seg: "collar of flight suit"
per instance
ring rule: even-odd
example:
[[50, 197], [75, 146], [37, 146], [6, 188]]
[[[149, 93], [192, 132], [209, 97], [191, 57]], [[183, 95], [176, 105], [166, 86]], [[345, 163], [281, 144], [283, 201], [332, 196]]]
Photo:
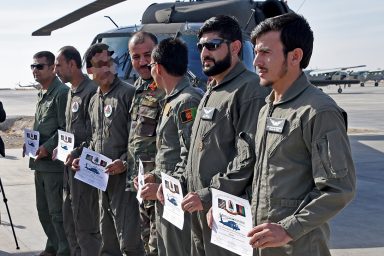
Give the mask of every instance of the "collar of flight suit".
[[42, 89], [41, 89], [38, 94], [40, 99], [41, 100], [44, 96], [45, 95], [49, 95], [53, 92], [55, 88], [59, 86], [61, 83], [57, 76], [55, 76], [55, 77], [52, 81], [47, 90], [44, 94]]
[[244, 64], [239, 60], [238, 62], [233, 68], [224, 78], [220, 84], [216, 84], [215, 80], [213, 80], [211, 84], [209, 86], [212, 90], [226, 84], [247, 70]]
[[86, 84], [89, 82], [90, 78], [87, 76], [83, 74], [84, 79], [83, 80], [79, 85], [78, 87], [72, 89], [71, 87], [71, 91], [73, 95], [74, 94], [81, 92], [83, 90], [84, 90]]
[[[296, 98], [297, 97], [311, 85], [303, 71], [302, 73], [293, 83], [287, 90], [284, 94], [279, 102], [273, 104], [276, 106], [276, 105], [280, 105], [290, 101]], [[274, 100], [274, 92], [273, 89], [269, 96], [267, 96], [266, 101], [267, 104], [272, 104]]]
[[115, 77], [111, 85], [110, 86], [109, 90], [105, 93], [103, 94], [100, 89], [100, 87], [98, 87], [97, 92], [98, 93], [100, 97], [105, 96], [107, 95], [115, 89], [119, 81], [119, 79], [116, 74]]
[[139, 93], [140, 92], [148, 90], [149, 85], [152, 84], [153, 80], [153, 78], [146, 80], [141, 77], [138, 78], [138, 83], [136, 89]]
[[168, 100], [169, 99], [175, 96], [181, 92], [182, 90], [190, 85], [189, 79], [185, 76], [177, 83], [177, 84], [170, 94], [165, 96], [163, 102], [167, 102]]

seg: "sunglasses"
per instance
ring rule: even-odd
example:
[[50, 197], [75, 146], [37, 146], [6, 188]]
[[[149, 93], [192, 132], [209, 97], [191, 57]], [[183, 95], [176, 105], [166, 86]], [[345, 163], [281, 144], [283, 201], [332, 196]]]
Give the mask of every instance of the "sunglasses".
[[45, 65], [49, 66], [49, 64], [32, 64], [30, 65], [31, 69], [32, 70], [36, 68], [38, 70], [43, 70]]
[[197, 43], [197, 47], [200, 52], [202, 51], [204, 47], [208, 50], [211, 51], [217, 50], [220, 46], [221, 44], [225, 43], [229, 43], [230, 41], [223, 39], [212, 39], [212, 40], [204, 42], [201, 42]]

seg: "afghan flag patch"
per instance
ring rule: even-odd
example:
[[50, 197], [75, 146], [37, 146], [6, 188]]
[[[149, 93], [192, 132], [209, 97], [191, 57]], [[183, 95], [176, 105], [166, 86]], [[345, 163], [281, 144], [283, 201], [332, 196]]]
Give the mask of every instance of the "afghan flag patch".
[[197, 109], [198, 108], [189, 108], [191, 109], [187, 109], [183, 111], [178, 115], [180, 115], [180, 119], [182, 123], [186, 123], [194, 120], [196, 115]]

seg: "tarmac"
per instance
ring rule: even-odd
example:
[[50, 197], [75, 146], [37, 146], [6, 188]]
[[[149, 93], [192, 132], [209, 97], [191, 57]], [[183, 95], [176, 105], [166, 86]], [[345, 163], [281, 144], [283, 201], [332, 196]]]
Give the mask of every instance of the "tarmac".
[[[343, 89], [343, 93], [338, 94], [336, 85], [323, 88], [349, 115], [349, 137], [356, 169], [357, 181], [357, 193], [355, 199], [331, 221], [331, 251], [333, 256], [384, 256], [384, 140], [384, 87], [382, 83], [378, 88], [369, 84], [364, 87], [356, 85]], [[44, 247], [46, 238], [38, 219], [35, 203], [34, 178], [33, 172], [28, 169], [28, 158], [21, 158], [21, 149], [7, 149], [5, 158], [0, 158], [0, 174], [16, 234], [20, 249], [16, 250], [15, 242], [5, 204], [0, 202], [1, 223], [0, 228], [0, 256], [13, 255], [37, 255]], [[12, 91], [0, 90], [0, 99], [4, 104], [9, 116], [16, 116], [27, 113], [32, 113], [35, 106], [36, 91], [32, 92], [20, 92], [16, 94]], [[27, 112], [17, 112], [20, 108], [25, 109]], [[1, 201], [4, 197], [0, 193]]]

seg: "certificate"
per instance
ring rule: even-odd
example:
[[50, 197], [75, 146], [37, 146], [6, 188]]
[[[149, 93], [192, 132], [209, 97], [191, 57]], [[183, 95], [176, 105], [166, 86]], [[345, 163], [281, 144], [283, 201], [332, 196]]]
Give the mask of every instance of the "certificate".
[[140, 194], [141, 194], [142, 187], [143, 187], [145, 183], [144, 180], [144, 169], [142, 161], [139, 158], [139, 162], [138, 177], [138, 188], [137, 195], [136, 197], [139, 202], [139, 204], [141, 204], [143, 200]]
[[252, 217], [250, 203], [246, 200], [215, 189], [211, 189], [212, 195], [212, 209], [213, 221], [211, 237], [211, 242], [230, 251], [242, 256], [253, 256], [253, 249], [249, 243], [250, 238], [246, 236], [252, 228]]
[[105, 191], [107, 187], [109, 175], [105, 171], [105, 167], [112, 162], [112, 160], [103, 155], [93, 151], [87, 148], [84, 148], [81, 155], [79, 164], [80, 166], [80, 170], [76, 172], [74, 177], [79, 180], [103, 191]]
[[170, 222], [170, 223], [174, 225], [181, 230], [183, 229], [184, 219], [184, 212], [181, 207], [181, 204], [183, 197], [180, 181], [162, 172], [161, 174], [164, 199], [163, 218]]
[[68, 154], [70, 154], [74, 147], [74, 135], [71, 133], [66, 132], [64, 131], [58, 130], [58, 142], [57, 159], [63, 162], [65, 162]]
[[36, 131], [29, 129], [24, 129], [24, 137], [25, 151], [25, 155], [30, 157], [32, 158], [36, 158], [36, 151], [37, 151], [39, 147], [39, 143], [40, 135], [38, 131]]

